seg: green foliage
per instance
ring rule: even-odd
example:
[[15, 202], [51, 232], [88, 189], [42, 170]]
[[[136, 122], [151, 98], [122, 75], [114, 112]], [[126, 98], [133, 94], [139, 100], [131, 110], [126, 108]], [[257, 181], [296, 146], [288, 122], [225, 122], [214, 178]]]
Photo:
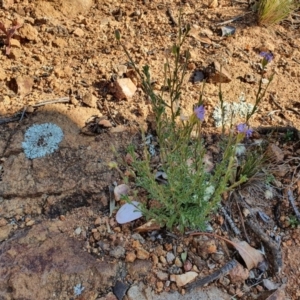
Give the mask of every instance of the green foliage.
[[257, 5], [258, 21], [260, 25], [271, 26], [280, 22], [287, 18], [290, 14], [295, 8], [296, 4], [295, 0], [259, 0]]
[[300, 223], [296, 216], [290, 216], [288, 219], [289, 224], [292, 228], [296, 228], [299, 224], [300, 226]]
[[284, 137], [284, 141], [287, 142], [292, 141], [294, 138], [294, 132], [290, 130], [287, 130], [287, 131]]

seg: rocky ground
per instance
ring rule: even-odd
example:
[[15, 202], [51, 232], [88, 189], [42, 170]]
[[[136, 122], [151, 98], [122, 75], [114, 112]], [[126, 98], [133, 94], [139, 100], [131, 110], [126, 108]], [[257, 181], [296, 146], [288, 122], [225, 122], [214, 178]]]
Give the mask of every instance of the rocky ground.
[[[300, 73], [299, 11], [283, 23], [270, 28], [259, 27], [250, 6], [245, 2], [216, 1], [204, 3], [191, 0], [181, 2], [93, 0], [73, 0], [31, 1], [1, 0], [0, 20], [6, 29], [21, 25], [14, 34], [7, 48], [5, 30], [0, 35], [1, 54], [0, 82], [0, 299], [247, 299], [266, 299], [271, 295], [277, 299], [299, 299], [300, 269], [299, 254], [299, 226], [293, 217], [295, 213], [289, 201], [291, 192], [296, 206], [300, 205], [299, 153]], [[135, 230], [145, 223], [143, 219], [119, 226], [109, 208], [113, 195], [114, 186], [123, 182], [119, 172], [109, 167], [109, 163], [125, 156], [128, 144], [140, 144], [139, 127], [147, 130], [152, 121], [151, 107], [141, 90], [138, 78], [128, 63], [128, 59], [114, 38], [114, 30], [120, 30], [124, 44], [139, 67], [149, 63], [156, 91], [163, 87], [162, 66], [167, 49], [174, 42], [178, 29], [178, 11], [181, 6], [183, 22], [190, 22], [192, 29], [184, 45], [191, 52], [188, 74], [182, 96], [183, 112], [190, 113], [202, 88], [201, 77], [208, 76], [205, 71], [209, 65], [218, 61], [223, 65], [225, 79], [222, 87], [226, 101], [238, 101], [244, 94], [248, 103], [254, 103], [259, 77], [260, 51], [272, 51], [274, 59], [268, 67], [267, 75], [274, 71], [275, 75], [265, 98], [250, 124], [256, 129], [255, 138], [268, 140], [276, 163], [276, 196], [271, 199], [245, 194], [248, 205], [268, 216], [271, 222], [265, 222], [259, 216], [256, 220], [265, 235], [246, 222], [238, 211], [233, 210], [233, 219], [241, 230], [242, 239], [248, 239], [251, 250], [265, 248], [269, 267], [251, 269], [241, 261], [232, 263], [232, 259], [237, 257], [236, 252], [220, 239], [169, 232], [164, 229], [143, 232]], [[29, 160], [24, 153], [25, 132], [31, 125], [53, 123], [61, 128], [64, 137], [52, 154]], [[205, 120], [204, 129], [208, 139], [218, 133], [212, 111], [218, 104], [219, 85], [212, 75], [205, 89], [204, 100], [208, 115]], [[230, 240], [235, 236], [221, 211], [212, 217], [211, 225], [213, 232]], [[235, 26], [236, 32], [230, 36], [221, 36], [221, 26]], [[219, 271], [213, 280], [207, 281], [207, 276]], [[242, 17], [227, 24], [222, 23], [238, 16]]]

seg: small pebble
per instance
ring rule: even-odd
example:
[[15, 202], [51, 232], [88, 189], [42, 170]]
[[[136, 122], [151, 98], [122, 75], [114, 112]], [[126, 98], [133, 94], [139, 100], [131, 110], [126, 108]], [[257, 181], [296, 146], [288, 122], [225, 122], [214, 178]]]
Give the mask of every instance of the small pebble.
[[164, 286], [163, 282], [159, 281], [156, 283], [157, 291], [157, 292], [161, 292], [162, 291]]
[[173, 249], [173, 245], [171, 244], [165, 244], [164, 247], [167, 251], [171, 251]]
[[166, 259], [169, 264], [172, 264], [175, 259], [175, 255], [171, 252], [168, 252], [167, 255]]
[[141, 248], [137, 250], [137, 258], [143, 260], [149, 259], [150, 255], [150, 253], [144, 249]]
[[269, 82], [270, 81], [266, 78], [263, 78], [262, 80], [262, 84], [268, 84]]
[[192, 268], [193, 267], [191, 262], [188, 260], [187, 259], [184, 263], [184, 268], [185, 272], [190, 271]]
[[162, 264], [166, 264], [167, 262], [165, 257], [164, 256], [160, 256], [160, 258], [159, 258]]
[[60, 215], [59, 218], [61, 221], [65, 221], [66, 219], [67, 218], [63, 215]]
[[139, 241], [142, 245], [143, 244], [145, 243], [145, 239], [138, 233], [133, 233], [131, 237], [135, 240]]
[[78, 226], [75, 230], [75, 234], [78, 235], [81, 233], [82, 229], [79, 227]]
[[154, 254], [152, 254], [152, 260], [154, 265], [156, 266], [158, 263], [158, 256]]
[[94, 225], [100, 225], [101, 223], [101, 218], [99, 217], [98, 216], [94, 222]]
[[128, 262], [134, 262], [136, 258], [136, 254], [135, 253], [131, 251], [132, 252], [127, 252], [126, 255], [125, 261]]
[[157, 273], [157, 278], [162, 281], [164, 281], [168, 280], [168, 275], [169, 277], [168, 273], [164, 272], [159, 270]]
[[33, 220], [31, 220], [27, 222], [26, 225], [26, 226], [30, 227], [30, 226], [34, 225], [35, 221]]
[[176, 257], [175, 260], [175, 264], [176, 266], [181, 268], [183, 265], [182, 260], [181, 262], [180, 258]]
[[111, 256], [118, 259], [119, 258], [124, 257], [125, 253], [125, 249], [121, 246], [117, 246], [109, 252], [110, 256]]

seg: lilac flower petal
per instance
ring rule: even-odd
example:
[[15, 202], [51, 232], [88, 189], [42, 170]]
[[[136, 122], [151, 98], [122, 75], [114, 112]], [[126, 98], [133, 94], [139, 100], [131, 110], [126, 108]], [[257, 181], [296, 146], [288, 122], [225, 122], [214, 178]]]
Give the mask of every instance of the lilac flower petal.
[[246, 124], [242, 123], [238, 125], [237, 126], [237, 131], [240, 133], [245, 133], [246, 128], [247, 128]]
[[253, 130], [248, 127], [245, 123], [242, 123], [237, 125], [237, 130], [239, 133], [243, 133], [245, 134], [247, 138], [251, 137], [252, 133], [253, 135]]
[[273, 54], [269, 52], [261, 52], [260, 54], [267, 63], [271, 62], [273, 58]]
[[199, 106], [194, 109], [194, 112], [199, 120], [204, 121], [205, 115], [205, 109], [203, 105], [201, 105]]
[[116, 215], [116, 221], [120, 224], [124, 224], [130, 222], [139, 218], [143, 216], [142, 215], [141, 211], [138, 210], [138, 205], [139, 207], [140, 203], [136, 201], [132, 201], [132, 203], [125, 203], [118, 211]]

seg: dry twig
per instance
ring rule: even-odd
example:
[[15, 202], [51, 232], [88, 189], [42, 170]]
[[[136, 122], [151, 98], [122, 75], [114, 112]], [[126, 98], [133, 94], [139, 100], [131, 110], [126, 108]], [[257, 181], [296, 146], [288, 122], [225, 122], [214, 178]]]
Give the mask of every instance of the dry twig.
[[227, 220], [230, 226], [236, 235], [240, 236], [241, 234], [240, 230], [237, 227], [232, 219], [227, 212], [225, 208], [224, 208], [221, 204], [220, 209], [224, 215], [226, 220]]
[[288, 195], [288, 199], [293, 209], [298, 220], [299, 222], [300, 220], [300, 213], [295, 203], [295, 200], [292, 192], [289, 188], [287, 193]]
[[218, 26], [222, 26], [233, 22], [238, 20], [242, 18], [247, 14], [251, 13], [253, 12], [246, 12], [245, 14], [238, 16], [226, 21], [221, 22], [216, 24]]
[[237, 261], [233, 259], [227, 263], [221, 268], [215, 272], [205, 277], [195, 281], [192, 283], [187, 285], [186, 288], [187, 291], [191, 291], [192, 289], [204, 286], [204, 285], [209, 283], [220, 278], [220, 277], [225, 275], [231, 270], [237, 266]]
[[65, 103], [70, 101], [70, 98], [68, 97], [63, 97], [61, 98], [53, 99], [40, 102], [32, 106], [35, 107], [43, 106], [45, 105], [59, 103]]
[[273, 259], [273, 267], [275, 272], [277, 273], [281, 271], [282, 267], [282, 255], [280, 245], [273, 241], [267, 234], [263, 232], [258, 223], [248, 219], [247, 221], [246, 219], [246, 224], [260, 239], [270, 251]]

